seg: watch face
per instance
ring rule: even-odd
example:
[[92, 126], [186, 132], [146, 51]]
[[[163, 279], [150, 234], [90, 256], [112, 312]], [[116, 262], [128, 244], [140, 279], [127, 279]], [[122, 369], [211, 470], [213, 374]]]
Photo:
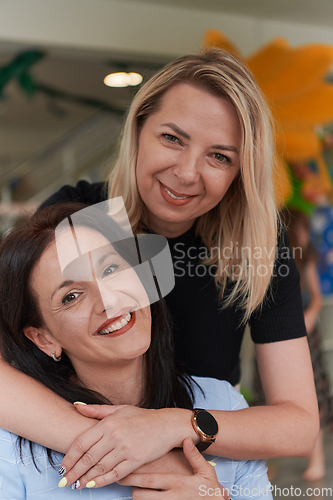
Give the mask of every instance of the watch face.
[[218, 430], [218, 425], [215, 419], [209, 412], [205, 411], [199, 411], [196, 416], [196, 420], [197, 424], [201, 430], [201, 431], [210, 436], [214, 436], [217, 434]]

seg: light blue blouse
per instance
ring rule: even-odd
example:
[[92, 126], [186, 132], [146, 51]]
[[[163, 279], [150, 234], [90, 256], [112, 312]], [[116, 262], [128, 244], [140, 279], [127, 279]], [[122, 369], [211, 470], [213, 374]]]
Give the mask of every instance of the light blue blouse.
[[[58, 489], [59, 476], [58, 472], [63, 456], [59, 453], [54, 454], [55, 458], [56, 470], [49, 464], [45, 448], [39, 445], [35, 445], [35, 460], [42, 473], [38, 472], [33, 464], [28, 442], [23, 447], [23, 464], [20, 458], [16, 435], [0, 429], [0, 500], [76, 500], [119, 500], [132, 499], [131, 488], [114, 484], [95, 489], [73, 490], [69, 487]], [[271, 500], [272, 496], [265, 463], [261, 460], [238, 461], [209, 455], [204, 456], [216, 463], [215, 469], [220, 483], [227, 488], [234, 500], [249, 498], [254, 499], [263, 498]], [[248, 407], [244, 399], [228, 382], [209, 378], [193, 377], [203, 390], [205, 395], [194, 385], [195, 407], [220, 410], [238, 410]], [[202, 487], [200, 495], [209, 499], [208, 492]]]

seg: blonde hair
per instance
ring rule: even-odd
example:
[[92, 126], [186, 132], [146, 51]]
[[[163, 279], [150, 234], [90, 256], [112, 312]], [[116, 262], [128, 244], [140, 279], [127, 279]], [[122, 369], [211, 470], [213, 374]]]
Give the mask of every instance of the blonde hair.
[[[230, 54], [222, 50], [209, 48], [198, 55], [190, 55], [179, 58], [168, 65], [147, 82], [136, 95], [129, 110], [122, 134], [119, 155], [109, 178], [109, 197], [122, 196], [133, 228], [137, 233], [143, 229], [145, 220], [145, 207], [138, 192], [135, 173], [138, 150], [138, 139], [141, 128], [148, 117], [159, 109], [163, 95], [173, 86], [178, 83], [187, 83], [219, 97], [227, 98], [234, 106], [238, 116], [242, 133], [240, 156], [240, 174], [236, 177], [223, 198], [218, 205], [207, 213], [200, 216], [196, 222], [196, 232], [202, 239], [207, 248], [216, 248], [214, 252], [203, 262], [207, 265], [215, 265], [217, 269], [215, 279], [222, 300], [229, 277], [235, 282], [232, 291], [224, 301], [223, 308], [237, 301], [238, 306], [244, 308], [244, 322], [248, 320], [251, 313], [262, 304], [269, 288], [274, 266], [277, 237], [277, 214], [272, 183], [273, 151], [270, 112], [258, 86], [249, 71]], [[226, 247], [231, 250], [227, 256], [223, 251]], [[241, 256], [236, 249], [242, 249]], [[242, 251], [246, 248], [247, 255]], [[240, 270], [236, 275], [235, 269]]]

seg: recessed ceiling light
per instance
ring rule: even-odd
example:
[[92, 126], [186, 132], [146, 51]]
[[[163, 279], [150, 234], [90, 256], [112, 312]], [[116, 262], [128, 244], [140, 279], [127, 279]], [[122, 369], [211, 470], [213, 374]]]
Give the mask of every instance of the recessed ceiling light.
[[104, 84], [111, 87], [121, 87], [134, 86], [138, 85], [142, 82], [143, 78], [140, 74], [132, 72], [128, 73], [124, 72], [118, 72], [107, 75], [104, 79]]

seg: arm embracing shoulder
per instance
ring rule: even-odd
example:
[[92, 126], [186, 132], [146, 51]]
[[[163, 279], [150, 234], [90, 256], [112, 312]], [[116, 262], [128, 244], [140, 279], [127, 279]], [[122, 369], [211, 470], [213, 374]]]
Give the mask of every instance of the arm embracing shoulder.
[[14, 445], [11, 434], [0, 428], [0, 482], [1, 498], [8, 498], [18, 500], [26, 500], [24, 484], [20, 475]]
[[17, 370], [0, 358], [0, 378], [3, 382], [0, 386], [0, 398], [2, 402], [0, 406], [0, 427], [59, 452], [66, 453], [74, 439], [85, 430], [95, 425], [96, 421], [80, 415], [71, 404], [55, 394], [33, 379]]

